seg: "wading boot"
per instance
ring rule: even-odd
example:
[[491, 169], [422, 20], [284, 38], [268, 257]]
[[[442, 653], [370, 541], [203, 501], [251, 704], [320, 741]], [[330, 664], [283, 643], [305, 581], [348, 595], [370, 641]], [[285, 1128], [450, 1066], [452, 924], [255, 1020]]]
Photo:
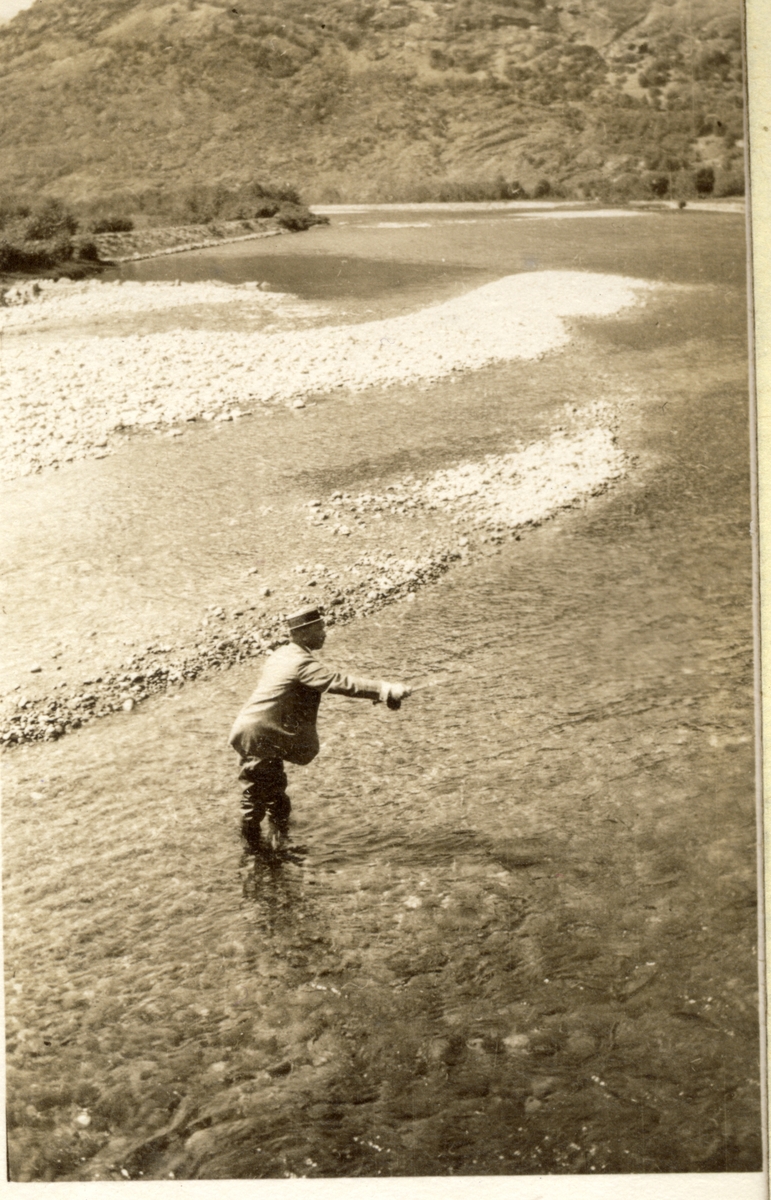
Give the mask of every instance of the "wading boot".
[[262, 815], [257, 807], [252, 801], [246, 791], [242, 805], [240, 834], [245, 856], [260, 854], [263, 847], [260, 824]]
[[242, 836], [241, 840], [242, 850], [242, 864], [245, 864], [248, 859], [258, 856], [264, 853], [265, 847], [260, 836], [247, 838]]

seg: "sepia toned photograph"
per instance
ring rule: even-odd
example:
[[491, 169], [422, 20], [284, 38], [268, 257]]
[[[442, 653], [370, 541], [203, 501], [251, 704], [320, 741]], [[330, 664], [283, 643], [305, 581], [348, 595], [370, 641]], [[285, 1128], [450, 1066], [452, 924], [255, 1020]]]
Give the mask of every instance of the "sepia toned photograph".
[[31, 0], [0, 0], [0, 606], [4, 636], [0, 708], [7, 1179], [11, 1184], [274, 1181], [404, 1184], [467, 1178], [468, 1192], [562, 1180], [570, 1188], [642, 1175], [668, 1200], [679, 1176], [711, 1180], [709, 1196], [760, 1197], [765, 1163], [756, 435], [747, 106], [747, 12], [738, 0]]

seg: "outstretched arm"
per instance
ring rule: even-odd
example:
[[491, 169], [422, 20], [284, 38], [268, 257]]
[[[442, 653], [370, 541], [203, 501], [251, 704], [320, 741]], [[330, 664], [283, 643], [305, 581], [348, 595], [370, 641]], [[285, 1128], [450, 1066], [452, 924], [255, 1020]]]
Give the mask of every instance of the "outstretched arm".
[[309, 653], [300, 665], [297, 677], [301, 683], [318, 691], [346, 695], [350, 697], [370, 699], [375, 702], [386, 702], [391, 707], [398, 707], [402, 699], [411, 693], [407, 685], [351, 675], [332, 670]]

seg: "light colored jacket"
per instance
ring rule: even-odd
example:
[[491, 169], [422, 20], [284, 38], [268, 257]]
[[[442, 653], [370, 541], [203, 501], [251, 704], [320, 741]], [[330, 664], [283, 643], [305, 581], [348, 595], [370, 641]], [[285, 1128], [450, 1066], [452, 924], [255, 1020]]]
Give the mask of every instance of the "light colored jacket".
[[231, 731], [229, 741], [242, 759], [261, 758], [281, 758], [296, 764], [306, 765], [319, 753], [319, 741], [316, 729], [316, 720], [321, 697], [325, 692], [378, 701], [387, 699], [388, 689], [384, 682], [344, 674], [327, 667], [308, 650], [293, 641], [276, 650], [267, 660], [257, 688], [240, 712]]

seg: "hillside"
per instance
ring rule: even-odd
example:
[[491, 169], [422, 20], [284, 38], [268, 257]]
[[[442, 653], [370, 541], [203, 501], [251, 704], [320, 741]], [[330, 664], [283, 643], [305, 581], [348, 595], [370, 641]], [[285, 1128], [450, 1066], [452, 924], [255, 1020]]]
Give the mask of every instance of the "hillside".
[[490, 195], [549, 194], [623, 199], [648, 194], [710, 192], [727, 195], [742, 185], [742, 96], [740, 8], [736, 0], [569, 0], [560, 6], [539, 0], [316, 0], [99, 0], [37, 0], [0, 29], [0, 163], [5, 189], [54, 193], [73, 201], [125, 193], [150, 195], [198, 182], [234, 185], [255, 178], [296, 185], [308, 202], [473, 197], [483, 184]]

